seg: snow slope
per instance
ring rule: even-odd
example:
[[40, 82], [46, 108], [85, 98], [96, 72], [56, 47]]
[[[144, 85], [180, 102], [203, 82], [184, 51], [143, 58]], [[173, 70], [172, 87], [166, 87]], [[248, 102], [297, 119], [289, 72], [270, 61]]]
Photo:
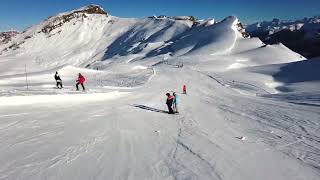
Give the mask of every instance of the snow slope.
[[[50, 103], [13, 106], [4, 105], [1, 109], [1, 164], [1, 179], [106, 179], [244, 179], [318, 179], [320, 174], [318, 170], [319, 162], [318, 150], [319, 146], [318, 127], [319, 107], [297, 105], [274, 101], [260, 97], [244, 96], [200, 73], [187, 69], [179, 70], [165, 66], [157, 68], [157, 75], [141, 89], [131, 90], [128, 96], [114, 100], [107, 100], [95, 101], [96, 97], [92, 96], [93, 101], [75, 102], [52, 102], [50, 98], [64, 98], [57, 96], [47, 97]], [[174, 90], [179, 91], [181, 82], [187, 82], [188, 96], [181, 95], [180, 115], [170, 116], [160, 112], [165, 109], [164, 100], [164, 93], [168, 90]]]
[[[245, 180], [252, 179], [267, 180], [271, 179], [280, 180], [294, 179], [298, 180], [318, 180], [320, 176], [320, 138], [319, 134], [320, 126], [319, 59], [309, 60], [281, 45], [266, 45], [256, 38], [247, 38], [237, 17], [228, 17], [220, 22], [199, 24], [196, 20], [181, 16], [176, 18], [156, 17], [141, 19], [126, 19], [111, 16], [98, 6], [92, 5], [51, 17], [18, 35], [6, 45], [0, 45], [0, 49], [4, 50], [0, 60], [0, 179], [176, 179]], [[165, 93], [176, 91], [180, 97], [179, 114], [171, 115], [166, 114]], [[75, 91], [75, 81], [78, 73], [82, 73], [86, 78], [86, 92]], [[56, 90], [53, 76], [58, 70], [65, 88]], [[184, 83], [187, 87], [187, 95], [181, 94], [181, 89]]]
[[[0, 46], [0, 50], [3, 54], [0, 62], [2, 67], [12, 73], [17, 74], [23, 71], [25, 63], [30, 71], [37, 71], [38, 69], [49, 70], [56, 67], [66, 65], [74, 65], [84, 67], [89, 66], [94, 62], [109, 59], [117, 55], [123, 56], [141, 51], [149, 46], [159, 46], [176, 35], [189, 29], [192, 24], [189, 20], [182, 21], [169, 19], [155, 20], [147, 18], [143, 19], [126, 19], [114, 17], [107, 14], [94, 13], [89, 14], [82, 10], [85, 8], [79, 8], [81, 9], [59, 14], [56, 16], [51, 17], [37, 25], [28, 28], [24, 33], [20, 34], [9, 43]], [[19, 63], [12, 67], [11, 59], [18, 59]], [[1, 74], [9, 74], [2, 71]]]

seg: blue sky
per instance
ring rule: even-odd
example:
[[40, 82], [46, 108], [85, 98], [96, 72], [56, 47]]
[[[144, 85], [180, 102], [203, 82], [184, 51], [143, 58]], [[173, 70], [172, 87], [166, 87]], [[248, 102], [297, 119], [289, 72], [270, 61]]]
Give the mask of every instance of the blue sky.
[[234, 0], [1, 0], [0, 5], [0, 31], [15, 29], [22, 30], [29, 26], [36, 24], [49, 16], [54, 15], [60, 12], [68, 11], [74, 9], [90, 4], [97, 4], [101, 6], [109, 13], [115, 16], [124, 17], [144, 17], [152, 15], [159, 15], [163, 14], [168, 15], [192, 15], [198, 18], [205, 18], [212, 17], [219, 20], [229, 15], [236, 15], [242, 22], [247, 23], [263, 20], [269, 20], [275, 17], [282, 19], [293, 19], [312, 16], [316, 15], [320, 15], [320, 0]]

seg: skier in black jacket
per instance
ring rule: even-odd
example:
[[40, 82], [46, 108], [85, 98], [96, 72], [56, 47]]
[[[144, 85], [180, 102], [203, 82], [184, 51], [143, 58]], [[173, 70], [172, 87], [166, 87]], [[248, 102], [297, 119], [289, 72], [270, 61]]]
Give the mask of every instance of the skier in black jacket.
[[56, 81], [56, 85], [58, 89], [59, 87], [60, 85], [60, 88], [63, 88], [62, 81], [58, 73], [59, 72], [56, 72], [54, 77]]
[[171, 114], [174, 114], [174, 112], [172, 108], [174, 97], [169, 94], [171, 93], [166, 93], [167, 98], [166, 103], [168, 107], [168, 111], [170, 111], [167, 113]]

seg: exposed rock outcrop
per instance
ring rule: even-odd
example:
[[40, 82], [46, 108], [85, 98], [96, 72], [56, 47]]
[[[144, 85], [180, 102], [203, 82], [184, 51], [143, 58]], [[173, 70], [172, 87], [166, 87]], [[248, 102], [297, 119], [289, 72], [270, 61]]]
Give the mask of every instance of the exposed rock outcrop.
[[196, 18], [193, 16], [175, 16], [170, 18], [173, 18], [171, 19], [179, 20], [183, 20], [196, 21]]
[[85, 18], [87, 18], [87, 14], [95, 14], [108, 15], [100, 6], [95, 5], [91, 5], [72, 11], [71, 13], [59, 15], [60, 16], [50, 17], [51, 18], [47, 19], [48, 23], [41, 29], [41, 32], [46, 33], [50, 33], [50, 32], [58, 27], [60, 27], [65, 23], [70, 21], [73, 19], [78, 18], [82, 20]]
[[250, 34], [246, 32], [246, 31], [244, 27], [241, 22], [239, 22], [235, 25], [237, 26], [237, 30], [241, 33], [244, 38], [250, 38]]
[[15, 31], [8, 31], [6, 32], [0, 32], [0, 44], [6, 44], [11, 41], [11, 39], [15, 37], [15, 36], [19, 34], [19, 32]]

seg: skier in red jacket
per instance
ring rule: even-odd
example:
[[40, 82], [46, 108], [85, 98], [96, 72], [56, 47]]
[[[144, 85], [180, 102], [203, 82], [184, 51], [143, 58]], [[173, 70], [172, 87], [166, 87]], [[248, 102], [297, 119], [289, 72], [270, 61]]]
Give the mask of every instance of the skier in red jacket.
[[183, 94], [187, 94], [186, 89], [186, 85], [183, 85]]
[[166, 103], [168, 107], [168, 113], [171, 114], [175, 114], [172, 108], [173, 102], [174, 97], [169, 94], [171, 93], [166, 93], [167, 98]]
[[83, 89], [84, 91], [85, 89], [84, 84], [82, 84], [86, 81], [85, 80], [84, 76], [80, 73], [79, 72], [78, 79], [76, 82], [77, 82], [76, 87], [78, 92], [79, 88], [78, 86], [80, 83]]

